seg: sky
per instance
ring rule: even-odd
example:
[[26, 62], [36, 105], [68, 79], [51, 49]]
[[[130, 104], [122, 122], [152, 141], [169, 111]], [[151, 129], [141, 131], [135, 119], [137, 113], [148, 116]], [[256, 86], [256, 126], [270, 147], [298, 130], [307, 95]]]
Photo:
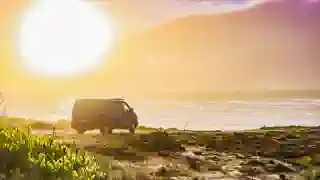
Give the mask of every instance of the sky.
[[228, 13], [236, 11], [242, 11], [260, 4], [271, 1], [276, 1], [274, 0], [163, 0], [159, 1], [145, 0], [137, 0], [133, 1], [121, 0], [90, 0], [104, 7], [115, 16], [118, 22], [118, 26], [124, 30], [134, 30], [147, 27], [154, 26], [172, 19], [179, 18], [191, 15], [200, 14], [215, 14]]
[[[178, 53], [179, 49], [171, 48], [177, 50], [166, 52], [163, 57], [155, 56], [140, 52], [143, 46], [143, 42], [140, 48], [129, 43], [136, 43], [133, 39], [123, 44], [117, 42], [113, 43], [116, 50], [120, 46], [120, 51], [115, 50], [110, 56], [111, 61], [107, 61], [106, 65], [92, 73], [76, 78], [53, 79], [35, 76], [27, 73], [23, 71], [19, 68], [17, 56], [13, 49], [18, 25], [22, 13], [32, 2], [32, 0], [0, 0], [0, 60], [1, 64], [0, 69], [0, 91], [4, 92], [8, 109], [16, 114], [29, 115], [45, 116], [59, 109], [64, 109], [65, 103], [79, 96], [120, 96], [124, 95], [129, 96], [146, 91], [163, 90], [172, 85], [180, 86], [180, 88], [168, 88], [172, 91], [179, 91], [186, 89], [189, 91], [210, 91], [214, 89], [219, 89], [223, 90], [225, 85], [228, 84], [228, 89], [235, 90], [239, 87], [237, 83], [218, 83], [214, 86], [210, 86], [210, 82], [204, 81], [203, 77], [215, 76], [216, 81], [227, 81], [224, 79], [217, 79], [218, 75], [218, 68], [213, 72], [209, 65], [221, 63], [218, 61], [208, 61], [198, 64], [191, 61], [185, 62], [172, 60], [169, 64], [170, 59], [178, 59], [184, 57], [173, 53]], [[148, 34], [149, 29], [159, 28], [179, 18], [202, 15], [223, 16], [237, 12], [246, 12], [272, 1], [280, 1], [278, 0], [204, 0], [200, 2], [200, 0], [136, 0], [132, 1], [124, 0], [88, 0], [105, 10], [104, 11], [113, 21], [117, 37], [140, 38], [135, 33]], [[135, 71], [135, 78], [139, 79], [139, 85], [129, 82], [133, 76], [128, 72], [131, 72], [130, 66], [138, 64], [138, 58], [142, 56], [158, 66], [156, 78], [151, 80], [154, 84], [155, 88], [147, 87], [149, 88], [142, 87], [144, 83], [143, 79], [147, 78], [142, 72], [148, 71], [147, 61], [140, 65], [140, 73]], [[186, 71], [198, 66], [200, 70], [194, 69], [194, 73], [200, 76], [195, 75], [191, 86], [186, 83], [179, 84], [178, 82], [190, 82], [190, 73], [187, 78], [181, 69], [180, 75], [175, 71], [175, 67], [182, 65], [187, 66]], [[170, 81], [161, 79], [165, 71], [171, 71], [172, 75], [178, 74], [169, 84], [161, 85], [162, 81]], [[301, 32], [301, 35], [295, 37], [294, 42], [298, 42], [303, 48], [307, 48], [309, 42]], [[270, 89], [278, 83], [280, 88], [282, 81], [277, 81], [272, 77], [272, 83], [269, 81], [264, 84], [270, 83]], [[284, 36], [275, 29], [273, 31], [281, 40]], [[311, 3], [311, 0], [296, 0], [305, 3]], [[291, 30], [281, 29], [286, 34], [290, 34]], [[303, 78], [300, 84], [307, 84]], [[307, 57], [309, 54], [301, 54], [302, 57]], [[261, 32], [257, 30], [252, 32], [259, 34]], [[270, 39], [269, 45], [271, 48], [272, 42]], [[130, 89], [132, 88], [137, 88], [131, 92]], [[259, 27], [249, 26], [254, 29]], [[182, 33], [180, 38], [185, 38]], [[205, 52], [200, 56], [206, 56]], [[248, 74], [247, 80], [251, 80]], [[149, 37], [148, 43], [152, 42]], [[256, 24], [262, 23], [257, 21]], [[153, 49], [149, 52], [157, 50]], [[168, 75], [166, 79], [170, 79]], [[189, 36], [184, 39], [189, 39]], [[311, 77], [316, 78], [316, 75]]]

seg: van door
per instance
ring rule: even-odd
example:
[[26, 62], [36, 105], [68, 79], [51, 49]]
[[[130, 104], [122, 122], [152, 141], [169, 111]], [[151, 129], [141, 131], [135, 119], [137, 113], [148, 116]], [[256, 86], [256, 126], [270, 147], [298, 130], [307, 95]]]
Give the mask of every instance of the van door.
[[123, 116], [124, 112], [122, 104], [118, 102], [108, 102], [106, 110], [106, 112], [105, 112], [108, 117], [114, 120], [121, 120]]

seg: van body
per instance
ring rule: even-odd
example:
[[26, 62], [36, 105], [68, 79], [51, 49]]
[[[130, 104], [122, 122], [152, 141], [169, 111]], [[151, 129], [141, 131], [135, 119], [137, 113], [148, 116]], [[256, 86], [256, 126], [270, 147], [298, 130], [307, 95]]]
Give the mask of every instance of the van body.
[[136, 128], [138, 125], [138, 119], [136, 114], [133, 109], [124, 99], [118, 98], [114, 98], [112, 99], [77, 99], [74, 104], [72, 111], [72, 116], [71, 127], [76, 130], [79, 134], [83, 134], [86, 131], [90, 130], [99, 129], [102, 134], [112, 133], [112, 129], [128, 129], [132, 133], [134, 133]]

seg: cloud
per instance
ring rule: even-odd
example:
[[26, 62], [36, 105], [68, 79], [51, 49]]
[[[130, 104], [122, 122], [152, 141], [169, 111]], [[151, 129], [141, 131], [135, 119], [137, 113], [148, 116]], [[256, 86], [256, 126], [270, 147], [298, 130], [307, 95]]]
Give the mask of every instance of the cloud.
[[228, 13], [238, 11], [242, 11], [256, 6], [260, 4], [275, 0], [133, 0], [90, 0], [96, 3], [104, 4], [109, 10], [114, 12], [123, 26], [134, 28], [138, 28], [155, 25], [174, 19], [184, 17], [189, 15], [204, 14], [215, 14]]

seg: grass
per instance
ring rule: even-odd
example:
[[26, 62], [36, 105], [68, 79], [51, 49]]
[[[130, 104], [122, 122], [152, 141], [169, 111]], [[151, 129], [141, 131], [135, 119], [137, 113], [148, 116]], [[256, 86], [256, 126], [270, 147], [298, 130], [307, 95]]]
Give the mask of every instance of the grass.
[[1, 148], [0, 153], [0, 159], [1, 165], [0, 170], [0, 174], [8, 179], [12, 178], [19, 179], [79, 179], [83, 178], [88, 179], [99, 179], [106, 178], [107, 174], [101, 171], [100, 167], [97, 163], [94, 156], [90, 155], [84, 151], [77, 149], [73, 149], [58, 143], [54, 138], [47, 136], [40, 137], [27, 134], [16, 128], [14, 129], [5, 129], [0, 132], [0, 144]]
[[21, 128], [27, 128], [30, 126], [34, 129], [43, 129], [47, 130], [48, 129], [53, 130], [51, 129], [55, 126], [56, 129], [70, 129], [70, 122], [66, 120], [59, 120], [55, 123], [51, 123], [43, 121], [38, 120], [30, 119], [15, 117], [0, 117], [0, 128], [6, 128], [10, 127]]
[[137, 126], [136, 130], [137, 128], [137, 130], [150, 131], [157, 131], [157, 129], [155, 128], [143, 126]]

